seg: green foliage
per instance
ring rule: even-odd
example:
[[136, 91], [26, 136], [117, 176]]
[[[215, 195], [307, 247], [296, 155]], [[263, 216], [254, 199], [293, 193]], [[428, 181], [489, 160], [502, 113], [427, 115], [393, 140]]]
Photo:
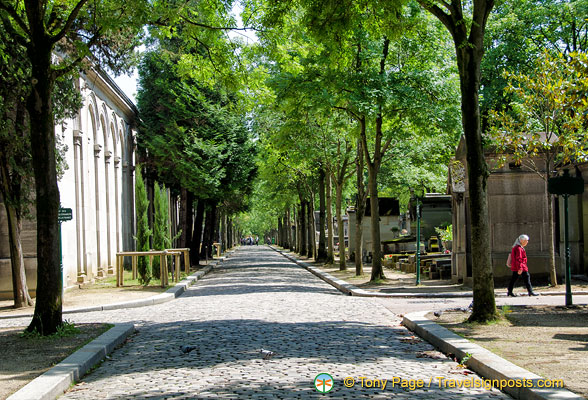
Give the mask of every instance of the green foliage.
[[140, 89], [138, 95], [138, 103], [143, 122], [139, 134], [139, 147], [148, 155], [145, 159], [149, 170], [170, 187], [185, 188], [203, 199], [225, 200], [227, 209], [237, 211], [245, 207], [244, 201], [251, 190], [251, 183], [255, 173], [255, 148], [245, 124], [245, 116], [234, 93], [220, 86], [211, 88], [178, 71], [177, 62], [188, 49], [174, 47], [179, 43], [165, 43], [161, 50], [145, 53], [140, 69]]
[[[135, 171], [135, 200], [137, 236], [135, 237], [136, 241], [136, 251], [150, 251], [149, 240], [152, 233], [148, 224], [148, 211], [149, 203], [145, 186], [142, 176], [140, 166], [138, 165]], [[144, 256], [138, 257], [138, 261], [137, 265], [140, 283], [147, 286], [152, 278], [152, 268], [148, 257]]]
[[571, 53], [568, 59], [561, 55], [554, 58], [547, 52], [536, 60], [534, 69], [528, 74], [515, 74], [504, 72], [508, 82], [506, 90], [514, 99], [507, 110], [490, 112], [492, 123], [487, 133], [496, 147], [497, 153], [501, 155], [501, 163], [506, 162], [507, 154], [517, 163], [523, 163], [531, 169], [539, 171], [541, 167], [535, 166], [534, 157], [540, 156], [556, 164], [576, 164], [588, 160], [588, 142], [586, 118], [588, 111], [588, 99], [586, 92], [588, 77], [587, 58], [585, 53]]
[[446, 227], [436, 227], [435, 229], [441, 241], [452, 241], [453, 239], [453, 231], [452, 226], [451, 224]]
[[31, 331], [25, 331], [20, 334], [20, 337], [27, 339], [41, 339], [62, 338], [67, 337], [74, 336], [81, 333], [81, 330], [75, 326], [73, 322], [68, 320], [64, 320], [58, 327], [56, 332], [50, 335], [44, 336], [42, 335], [35, 329]]
[[30, 151], [28, 126], [25, 102], [29, 89], [27, 78], [30, 68], [23, 48], [4, 31], [0, 29], [0, 166], [3, 172], [0, 176], [0, 192], [4, 201], [14, 207], [19, 217], [27, 215], [33, 199], [32, 192], [34, 185]]
[[482, 66], [481, 97], [481, 110], [484, 115], [488, 115], [489, 110], [501, 111], [508, 108], [513, 99], [511, 94], [504, 90], [507, 86], [508, 81], [504, 74], [505, 70], [515, 74], [531, 74], [534, 67], [534, 61], [546, 51], [556, 57], [560, 52], [566, 56], [573, 52], [585, 52], [588, 48], [588, 35], [586, 15], [588, 15], [588, 0], [507, 0], [501, 2], [497, 2], [493, 17], [489, 20], [485, 42], [486, 51]]
[[[358, 120], [365, 118], [369, 147], [373, 155], [376, 145], [377, 115], [383, 115], [383, 137], [380, 144], [390, 155], [383, 159], [385, 173], [379, 189], [381, 193], [394, 193], [396, 198], [410, 193], [412, 187], [444, 190], [447, 173], [447, 163], [460, 135], [459, 94], [457, 72], [451, 62], [453, 47], [441, 24], [423, 14], [413, 4], [403, 8], [397, 2], [373, 2], [368, 11], [356, 2], [323, 2], [319, 5], [305, 1], [271, 6], [269, 12], [258, 18], [259, 23], [279, 26], [279, 32], [264, 32], [260, 34], [270, 76], [266, 83], [274, 93], [271, 104], [263, 104], [255, 109], [255, 129], [261, 140], [263, 154], [259, 169], [263, 179], [263, 189], [271, 193], [267, 203], [279, 215], [286, 205], [285, 198], [293, 199], [295, 194], [290, 190], [298, 185], [302, 191], [311, 186], [319, 164], [341, 177], [341, 167], [353, 165], [354, 148], [359, 135]], [[390, 38], [387, 57], [383, 60], [384, 44]]]
[[472, 355], [471, 353], [466, 353], [462, 358], [459, 363], [458, 366], [464, 368], [467, 366], [467, 362], [471, 359]]

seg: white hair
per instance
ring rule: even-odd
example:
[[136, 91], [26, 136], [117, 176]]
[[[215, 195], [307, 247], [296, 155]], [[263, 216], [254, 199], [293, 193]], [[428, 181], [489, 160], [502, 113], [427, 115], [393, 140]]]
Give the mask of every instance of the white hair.
[[529, 236], [525, 234], [521, 234], [515, 241], [512, 247], [514, 247], [518, 245], [521, 245], [521, 240], [524, 240], [529, 241]]

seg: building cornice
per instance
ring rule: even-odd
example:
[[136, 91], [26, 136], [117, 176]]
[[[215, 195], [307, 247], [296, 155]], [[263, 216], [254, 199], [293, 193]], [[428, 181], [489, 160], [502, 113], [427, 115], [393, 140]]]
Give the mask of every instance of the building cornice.
[[138, 110], [134, 103], [132, 102], [108, 74], [98, 66], [95, 66], [90, 69], [82, 73], [82, 75], [91, 90], [97, 89], [109, 96], [110, 101], [122, 112], [132, 125], [138, 117]]

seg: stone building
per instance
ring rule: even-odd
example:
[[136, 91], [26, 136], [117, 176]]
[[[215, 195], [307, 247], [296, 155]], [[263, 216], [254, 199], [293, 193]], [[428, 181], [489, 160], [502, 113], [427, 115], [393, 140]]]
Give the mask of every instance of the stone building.
[[[68, 168], [59, 183], [61, 207], [72, 209], [73, 220], [62, 223], [63, 282], [66, 287], [78, 283], [86, 282], [113, 272], [116, 260], [115, 252], [134, 249], [134, 188], [136, 108], [108, 75], [99, 69], [92, 69], [75, 82], [83, 97], [83, 105], [76, 117], [56, 126], [56, 134], [67, 147], [65, 158]], [[5, 210], [3, 204], [0, 208], [0, 298], [12, 298], [12, 282]], [[35, 221], [24, 221], [22, 236], [28, 287], [34, 296], [36, 285], [36, 234]]]
[[[403, 225], [400, 210], [400, 205], [397, 199], [381, 197], [379, 198], [380, 226], [380, 241], [382, 242], [396, 238], [400, 229], [405, 228], [410, 229], [409, 223], [407, 226]], [[366, 201], [364, 217], [362, 219], [362, 248], [363, 252], [362, 256], [364, 259], [371, 260], [371, 255], [373, 251], [373, 241], [371, 231], [371, 211], [369, 197]], [[348, 238], [349, 256], [353, 259], [355, 256], [356, 220], [356, 212], [354, 208], [347, 209], [348, 219]]]
[[[505, 265], [509, 252], [517, 236], [524, 233], [530, 236], [530, 242], [526, 248], [530, 272], [534, 281], [541, 279], [547, 280], [549, 275], [549, 247], [548, 236], [549, 230], [545, 182], [537, 172], [506, 163], [503, 167], [493, 169], [487, 182], [488, 205], [489, 210], [491, 255], [494, 275], [497, 281], [506, 281], [511, 274]], [[453, 204], [453, 232], [452, 281], [471, 283], [473, 261], [471, 251], [471, 233], [469, 217], [467, 167], [465, 144], [463, 137], [456, 151], [455, 160], [450, 167], [449, 185]], [[585, 190], [584, 196], [570, 196], [569, 201], [570, 241], [572, 274], [586, 274], [588, 266], [585, 260], [588, 247], [588, 196]], [[563, 280], [565, 259], [563, 227], [563, 202], [556, 197], [554, 202], [556, 267], [558, 276]], [[494, 165], [496, 161], [491, 154], [487, 154], [488, 165]], [[588, 166], [583, 166], [585, 177], [588, 172]]]

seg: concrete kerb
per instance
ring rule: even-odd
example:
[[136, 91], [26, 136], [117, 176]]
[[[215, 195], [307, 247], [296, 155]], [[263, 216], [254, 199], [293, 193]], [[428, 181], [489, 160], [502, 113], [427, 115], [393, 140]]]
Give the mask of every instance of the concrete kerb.
[[[423, 298], [472, 298], [474, 293], [470, 291], [464, 292], [443, 292], [421, 293], [410, 292], [396, 293], [386, 293], [374, 292], [362, 289], [355, 286], [335, 277], [330, 274], [297, 259], [281, 250], [269, 245], [269, 247], [303, 268], [330, 284], [345, 294], [354, 296], [363, 297], [388, 298], [412, 298], [416, 297]], [[554, 291], [550, 292], [541, 292], [541, 296], [561, 296], [566, 294], [562, 291]], [[588, 295], [588, 291], [574, 291], [573, 295]], [[496, 296], [506, 296], [506, 294], [496, 293]], [[407, 289], [403, 287], [402, 290]]]
[[51, 400], [55, 399], [61, 395], [69, 388], [71, 384], [78, 380], [122, 343], [136, 330], [133, 324], [117, 324], [103, 334], [68, 357], [45, 373], [34, 379], [22, 388], [7, 398], [7, 400], [31, 400], [35, 399], [44, 400]]
[[333, 286], [346, 295], [362, 297], [395, 298], [422, 297], [427, 298], [444, 297], [442, 298], [453, 297], [471, 297], [474, 295], [470, 292], [456, 293], [455, 292], [435, 293], [385, 293], [371, 292], [357, 287], [333, 276], [330, 274], [308, 264], [308, 263], [301, 261], [277, 248], [270, 246], [269, 247], [303, 268], [304, 268], [321, 279]]
[[[446, 354], [453, 354], [460, 360], [467, 356], [470, 358], [466, 361], [466, 366], [486, 379], [510, 382], [516, 386], [516, 382], [533, 382], [532, 388], [522, 387], [503, 387], [503, 391], [518, 399], [542, 400], [579, 399], [583, 398], [564, 388], [542, 388], [536, 387], [538, 382], [543, 378], [526, 370], [463, 338], [430, 320], [425, 316], [429, 311], [408, 314], [403, 317], [403, 325], [427, 341]], [[291, 256], [271, 246], [270, 247], [298, 265], [304, 268], [346, 294], [355, 296], [374, 297], [383, 297], [371, 292], [360, 289]], [[385, 297], [471, 297], [471, 292], [469, 295], [445, 293], [426, 294], [398, 294], [394, 296], [386, 293]]]
[[496, 355], [488, 350], [461, 337], [427, 318], [428, 311], [407, 314], [403, 318], [403, 325], [433, 345], [442, 352], [446, 354], [453, 354], [460, 360], [467, 356], [466, 366], [488, 380], [495, 380], [515, 386], [523, 386], [531, 381], [533, 382], [533, 387], [503, 387], [502, 390], [517, 399], [544, 399], [548, 400], [563, 399], [582, 399], [584, 398], [564, 388], [542, 388], [536, 387], [539, 381], [544, 379]]
[[[74, 308], [63, 310], [61, 314], [68, 314], [99, 311], [113, 310], [118, 309], [142, 307], [162, 303], [173, 300], [182, 294], [196, 281], [202, 278], [227, 257], [222, 257], [211, 262], [202, 269], [192, 274], [163, 293], [144, 299], [95, 306]], [[0, 316], [0, 319], [7, 319], [31, 317], [34, 314], [24, 314]]]

